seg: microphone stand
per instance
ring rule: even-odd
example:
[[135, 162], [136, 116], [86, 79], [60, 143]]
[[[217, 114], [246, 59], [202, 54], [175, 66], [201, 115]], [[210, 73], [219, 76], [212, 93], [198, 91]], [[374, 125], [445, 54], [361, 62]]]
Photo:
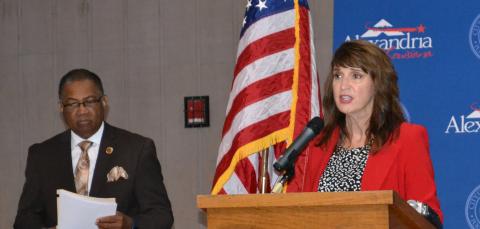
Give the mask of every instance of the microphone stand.
[[282, 171], [281, 172], [281, 176], [278, 177], [272, 190], [271, 193], [282, 193], [285, 183], [289, 181], [294, 174], [294, 163], [292, 162], [290, 162], [286, 168]]

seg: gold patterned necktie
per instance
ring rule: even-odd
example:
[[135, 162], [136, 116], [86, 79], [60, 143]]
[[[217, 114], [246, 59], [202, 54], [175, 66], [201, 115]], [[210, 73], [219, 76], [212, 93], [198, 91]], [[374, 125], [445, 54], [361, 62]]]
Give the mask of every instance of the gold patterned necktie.
[[92, 142], [88, 141], [84, 141], [78, 144], [82, 151], [75, 170], [75, 184], [77, 193], [83, 195], [88, 195], [88, 189], [89, 171], [89, 167], [90, 163], [88, 154], [88, 150], [92, 144]]

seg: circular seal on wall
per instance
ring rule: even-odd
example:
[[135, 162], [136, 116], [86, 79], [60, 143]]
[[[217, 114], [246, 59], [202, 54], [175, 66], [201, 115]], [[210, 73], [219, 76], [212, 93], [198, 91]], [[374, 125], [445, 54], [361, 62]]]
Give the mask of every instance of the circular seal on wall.
[[472, 191], [468, 197], [465, 208], [465, 212], [466, 218], [468, 224], [471, 229], [479, 229], [480, 227], [480, 185], [479, 185]]
[[480, 59], [480, 13], [475, 19], [472, 24], [470, 28], [469, 35], [469, 41], [472, 52]]

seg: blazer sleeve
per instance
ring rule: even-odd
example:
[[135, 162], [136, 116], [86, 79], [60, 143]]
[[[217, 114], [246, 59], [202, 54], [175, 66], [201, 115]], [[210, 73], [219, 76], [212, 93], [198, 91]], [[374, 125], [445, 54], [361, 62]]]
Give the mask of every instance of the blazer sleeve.
[[40, 194], [40, 174], [38, 168], [38, 163], [40, 162], [38, 156], [39, 156], [37, 152], [35, 152], [36, 145], [34, 145], [29, 148], [27, 159], [27, 163], [25, 173], [25, 181], [19, 203], [17, 213], [14, 224], [14, 228], [19, 229], [30, 229], [41, 228], [45, 225], [43, 225], [42, 215], [45, 214], [43, 206], [41, 201]]
[[431, 207], [438, 215], [441, 221], [443, 222], [443, 215], [441, 211], [436, 189], [434, 178], [434, 173], [429, 151], [428, 135], [426, 129], [420, 126], [415, 126], [415, 128], [404, 137], [410, 139], [404, 143], [402, 148], [406, 151], [404, 155], [408, 155], [408, 157], [404, 159], [405, 167], [405, 193], [407, 201], [411, 199], [425, 203]]
[[139, 213], [134, 218], [134, 223], [136, 228], [171, 228], [173, 224], [173, 216], [170, 203], [165, 186], [163, 182], [163, 177], [160, 164], [157, 157], [154, 142], [150, 139], [146, 139], [142, 149], [137, 167], [134, 192], [139, 205]]

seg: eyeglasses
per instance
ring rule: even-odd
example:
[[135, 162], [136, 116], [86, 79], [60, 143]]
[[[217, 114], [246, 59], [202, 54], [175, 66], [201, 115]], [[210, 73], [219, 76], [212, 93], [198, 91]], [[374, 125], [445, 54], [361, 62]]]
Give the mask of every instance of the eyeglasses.
[[63, 109], [67, 110], [68, 111], [73, 111], [77, 109], [82, 105], [86, 108], [93, 108], [100, 102], [104, 95], [101, 96], [97, 98], [89, 98], [85, 100], [82, 102], [77, 101], [73, 102], [66, 103], [62, 103]]

